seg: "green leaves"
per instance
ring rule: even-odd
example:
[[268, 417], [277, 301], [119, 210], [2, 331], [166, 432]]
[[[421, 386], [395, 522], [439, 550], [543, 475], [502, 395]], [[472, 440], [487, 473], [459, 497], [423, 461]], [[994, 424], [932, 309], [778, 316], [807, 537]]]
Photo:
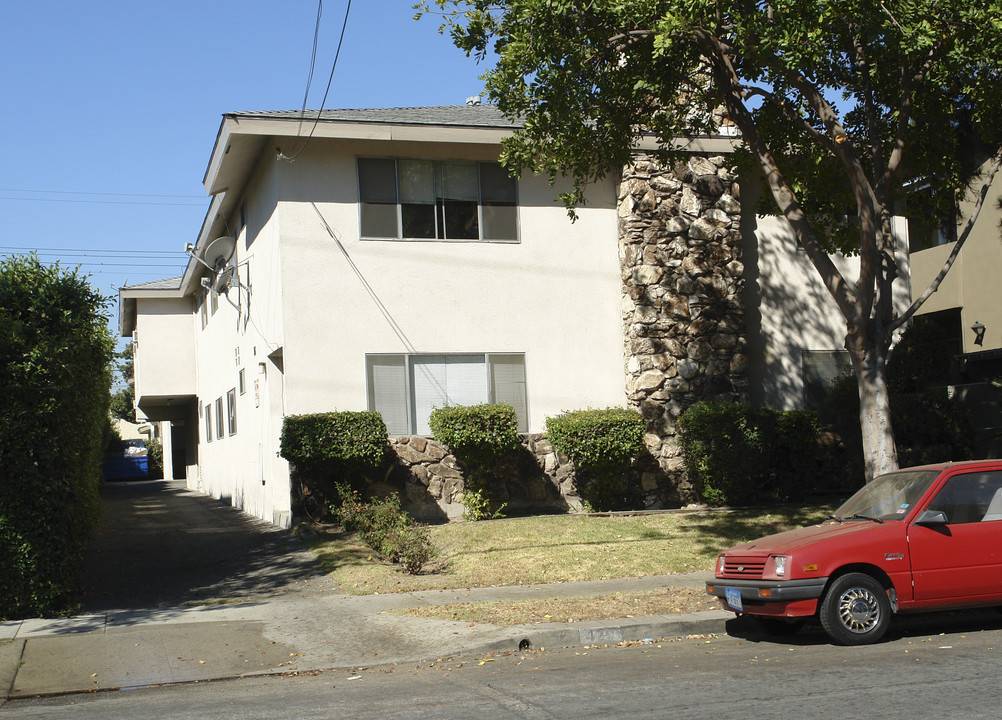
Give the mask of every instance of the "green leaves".
[[280, 456], [302, 467], [318, 463], [331, 463], [345, 465], [358, 465], [370, 468], [379, 467], [385, 459], [388, 446], [387, 430], [380, 414], [373, 411], [344, 411], [287, 416], [284, 420], [280, 438]]
[[34, 255], [0, 260], [0, 394], [5, 406], [0, 419], [0, 619], [55, 614], [73, 603], [84, 546], [100, 512], [98, 491], [108, 414], [110, 370], [114, 341], [104, 314], [109, 302], [75, 271], [44, 265]]
[[504, 404], [481, 404], [472, 406], [449, 406], [433, 409], [429, 422], [435, 439], [447, 446], [459, 460], [482, 471], [490, 469], [505, 455], [519, 446], [517, 429], [518, 421], [514, 408]]
[[591, 409], [568, 412], [546, 419], [547, 438], [557, 450], [568, 457], [580, 469], [595, 472], [627, 469], [630, 462], [644, 450], [643, 438], [646, 426], [642, 417], [636, 410], [620, 408], [608, 408], [601, 410]]

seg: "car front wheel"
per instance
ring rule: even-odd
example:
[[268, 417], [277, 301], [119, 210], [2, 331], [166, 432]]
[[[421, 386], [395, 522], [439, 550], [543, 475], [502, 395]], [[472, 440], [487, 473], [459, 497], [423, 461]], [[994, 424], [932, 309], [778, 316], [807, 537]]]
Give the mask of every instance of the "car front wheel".
[[876, 642], [884, 635], [890, 623], [891, 609], [886, 590], [881, 583], [871, 576], [863, 573], [848, 573], [833, 581], [823, 599], [819, 613], [819, 619], [824, 630], [835, 643], [845, 645], [861, 645]]

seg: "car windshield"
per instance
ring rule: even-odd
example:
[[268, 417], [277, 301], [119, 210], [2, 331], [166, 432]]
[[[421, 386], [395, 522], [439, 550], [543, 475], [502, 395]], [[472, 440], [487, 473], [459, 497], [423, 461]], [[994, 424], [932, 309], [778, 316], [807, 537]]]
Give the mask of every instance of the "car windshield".
[[933, 470], [923, 470], [889, 473], [876, 478], [852, 496], [835, 511], [833, 518], [837, 520], [858, 519], [891, 520], [902, 520], [915, 505], [940, 473]]

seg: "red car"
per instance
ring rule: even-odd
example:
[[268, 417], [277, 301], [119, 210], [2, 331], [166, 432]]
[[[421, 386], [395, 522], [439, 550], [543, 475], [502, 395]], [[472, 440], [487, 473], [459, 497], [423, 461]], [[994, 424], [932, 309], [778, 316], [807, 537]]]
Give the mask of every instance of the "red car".
[[707, 583], [707, 592], [719, 598], [725, 610], [756, 617], [766, 630], [780, 635], [795, 632], [805, 619], [816, 615], [827, 634], [838, 644], [857, 645], [875, 642], [885, 634], [893, 613], [966, 607], [1002, 606], [1002, 460], [949, 463], [904, 469], [878, 477], [858, 491], [821, 524], [766, 537], [728, 549], [719, 555], [714, 580]]

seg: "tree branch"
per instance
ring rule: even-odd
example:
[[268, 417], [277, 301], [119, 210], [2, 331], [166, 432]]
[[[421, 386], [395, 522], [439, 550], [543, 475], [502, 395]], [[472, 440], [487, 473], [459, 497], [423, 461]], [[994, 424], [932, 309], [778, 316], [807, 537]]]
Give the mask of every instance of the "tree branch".
[[732, 118], [741, 130], [743, 138], [757, 159], [774, 198], [820, 276], [823, 283], [836, 302], [847, 322], [851, 324], [859, 323], [856, 314], [857, 290], [842, 274], [822, 246], [797, 199], [760, 134], [756, 124], [742, 97], [742, 85], [726, 46], [705, 29], [695, 29], [694, 36], [706, 49], [719, 86], [724, 92], [725, 101]]

